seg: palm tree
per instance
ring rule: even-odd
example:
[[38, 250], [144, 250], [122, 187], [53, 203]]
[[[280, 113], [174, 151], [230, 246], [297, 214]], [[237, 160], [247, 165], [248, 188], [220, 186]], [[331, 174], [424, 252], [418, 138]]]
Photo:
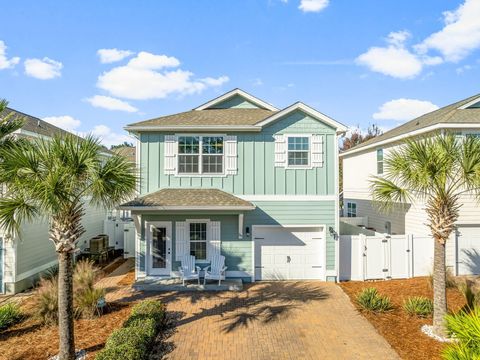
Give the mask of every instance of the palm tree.
[[447, 312], [445, 246], [447, 240], [455, 228], [455, 224], [458, 218], [461, 205], [460, 199], [461, 195], [467, 193], [480, 199], [480, 140], [475, 137], [468, 137], [460, 139], [452, 135], [439, 134], [434, 136], [417, 140], [409, 140], [398, 148], [391, 151], [384, 161], [385, 167], [384, 176], [372, 178], [372, 189], [373, 197], [383, 208], [388, 208], [397, 203], [412, 203], [416, 199], [425, 204], [425, 209], [428, 219], [427, 223], [434, 240], [433, 288], [434, 292], [434, 305], [433, 328], [434, 332], [441, 336], [445, 335], [444, 318]]
[[20, 129], [23, 125], [23, 118], [16, 116], [14, 112], [6, 113], [8, 102], [4, 99], [0, 99], [0, 147], [4, 148], [13, 145], [11, 144], [17, 140], [11, 135], [16, 131]]
[[111, 208], [128, 197], [134, 192], [136, 179], [131, 163], [118, 155], [102, 154], [102, 149], [97, 139], [89, 136], [84, 139], [70, 134], [62, 137], [57, 136], [49, 140], [41, 139], [12, 146], [6, 151], [0, 150], [0, 182], [7, 185], [6, 197], [0, 199], [0, 226], [4, 227], [9, 234], [19, 234], [21, 224], [36, 217], [46, 218], [49, 222], [49, 239], [54, 243], [59, 263], [59, 275], [58, 312], [60, 341], [59, 360], [70, 360], [75, 358], [73, 312], [72, 260], [77, 241], [85, 231], [81, 223], [86, 203]]

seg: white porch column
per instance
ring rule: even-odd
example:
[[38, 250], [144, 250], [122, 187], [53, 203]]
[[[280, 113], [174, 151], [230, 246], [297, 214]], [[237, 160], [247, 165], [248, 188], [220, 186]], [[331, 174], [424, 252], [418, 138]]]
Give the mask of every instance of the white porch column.
[[[139, 277], [145, 277], [146, 272], [140, 270], [141, 247], [141, 235], [142, 231], [141, 224], [142, 223], [141, 219], [141, 215], [137, 214], [132, 214], [133, 220], [134, 220], [135, 230], [135, 280], [138, 280]], [[145, 259], [144, 267], [145, 265], [146, 267], [146, 258]], [[147, 253], [144, 253], [145, 258]]]
[[239, 214], [238, 225], [238, 236], [239, 240], [242, 240], [243, 238], [244, 219], [244, 214], [242, 213]]

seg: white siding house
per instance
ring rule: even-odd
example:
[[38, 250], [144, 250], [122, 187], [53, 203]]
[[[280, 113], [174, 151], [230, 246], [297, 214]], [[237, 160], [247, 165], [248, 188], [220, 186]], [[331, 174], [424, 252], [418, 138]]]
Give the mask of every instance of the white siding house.
[[[372, 200], [370, 182], [373, 176], [382, 175], [383, 158], [387, 157], [391, 150], [401, 145], [405, 139], [418, 136], [433, 135], [442, 131], [450, 132], [460, 136], [476, 135], [480, 134], [480, 95], [476, 95], [424, 115], [340, 154], [343, 161], [343, 184], [344, 216], [366, 217], [368, 228], [379, 233], [398, 234], [409, 234], [420, 237], [430, 235], [429, 229], [426, 225], [427, 219], [423, 204], [420, 200], [405, 204], [397, 204], [393, 210], [389, 212], [381, 211]], [[473, 196], [466, 194], [461, 199], [462, 205], [456, 231], [447, 244], [447, 264], [456, 274], [480, 273], [480, 207], [478, 202]], [[349, 208], [355, 208], [355, 213], [346, 213]]]

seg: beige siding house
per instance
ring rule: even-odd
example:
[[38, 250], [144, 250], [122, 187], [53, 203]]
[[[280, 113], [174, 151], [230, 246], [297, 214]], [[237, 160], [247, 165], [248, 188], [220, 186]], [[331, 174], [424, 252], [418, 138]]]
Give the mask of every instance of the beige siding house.
[[[374, 176], [383, 174], [383, 159], [407, 138], [432, 135], [442, 132], [451, 132], [461, 137], [470, 136], [480, 136], [480, 94], [457, 102], [412, 120], [362, 144], [340, 154], [343, 161], [343, 183], [344, 217], [363, 217], [368, 227], [380, 233], [397, 234], [412, 234], [418, 236], [429, 236], [429, 229], [425, 224], [427, 219], [423, 203], [419, 200], [406, 204], [398, 204], [391, 212], [387, 213], [379, 210], [372, 201], [370, 189], [370, 178]], [[480, 208], [478, 202], [473, 196], [467, 194], [462, 197], [462, 205], [456, 231], [447, 244], [447, 263], [455, 273], [480, 273]]]
[[[12, 294], [20, 292], [32, 286], [42, 273], [57, 264], [57, 258], [53, 243], [48, 238], [48, 222], [44, 219], [39, 219], [23, 225], [19, 236], [11, 240], [0, 227], [0, 292]], [[66, 134], [67, 132], [42, 120], [8, 108], [0, 117], [12, 112], [24, 119], [24, 126], [15, 134], [20, 137], [35, 138], [41, 137], [48, 138], [58, 134]], [[105, 208], [86, 207], [86, 213], [83, 220], [83, 225], [86, 231], [77, 244], [79, 248], [87, 247], [88, 239], [103, 232], [103, 223], [106, 216]]]

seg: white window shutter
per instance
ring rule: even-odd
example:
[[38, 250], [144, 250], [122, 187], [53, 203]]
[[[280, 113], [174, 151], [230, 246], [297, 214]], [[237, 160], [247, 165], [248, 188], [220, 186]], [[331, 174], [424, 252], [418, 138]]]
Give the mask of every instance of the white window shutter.
[[286, 163], [286, 138], [284, 135], [280, 134], [278, 135], [274, 135], [275, 143], [275, 167], [285, 167]]
[[177, 139], [175, 135], [165, 135], [164, 146], [164, 168], [165, 174], [175, 174], [176, 170], [176, 163], [177, 143]]
[[227, 175], [233, 175], [237, 174], [237, 160], [238, 156], [237, 151], [237, 136], [233, 135], [229, 135], [225, 137], [225, 169]]
[[312, 135], [311, 148], [311, 156], [312, 166], [315, 167], [323, 167], [324, 161], [324, 136], [322, 135]]
[[220, 255], [221, 251], [221, 222], [217, 221], [210, 222], [208, 239], [207, 242], [207, 259], [210, 260], [216, 255]]
[[176, 255], [175, 257], [177, 261], [181, 261], [182, 257], [190, 254], [190, 244], [189, 240], [187, 236], [187, 222], [175, 222], [176, 230], [176, 235], [175, 240], [176, 248], [175, 246], [176, 251]]

